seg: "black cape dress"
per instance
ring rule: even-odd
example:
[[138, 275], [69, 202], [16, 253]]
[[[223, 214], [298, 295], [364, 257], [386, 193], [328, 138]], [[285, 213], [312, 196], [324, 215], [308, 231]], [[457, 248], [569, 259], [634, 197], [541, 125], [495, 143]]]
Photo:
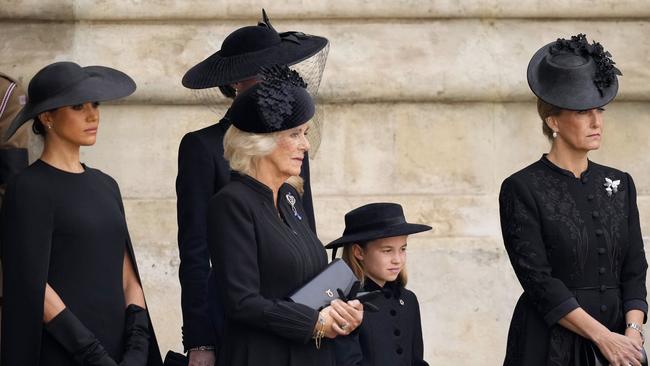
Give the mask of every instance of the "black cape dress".
[[509, 331], [504, 365], [547, 366], [576, 365], [587, 341], [560, 325], [558, 321], [579, 306], [612, 331], [623, 333], [625, 329], [625, 313], [635, 309], [647, 313], [646, 290], [645, 282], [647, 265], [640, 228], [634, 182], [628, 174], [590, 161], [587, 169], [578, 179], [570, 172], [555, 165], [544, 156], [540, 160], [507, 178], [502, 185], [499, 199], [502, 234], [511, 263], [524, 291], [515, 308]]
[[225, 328], [217, 366], [335, 366], [331, 340], [323, 339], [321, 348], [317, 349], [312, 339], [312, 334], [318, 318], [318, 312], [304, 305], [288, 301], [287, 297], [323, 270], [327, 264], [327, 256], [324, 248], [310, 227], [297, 190], [285, 183], [279, 190], [276, 210], [271, 189], [249, 176], [233, 172], [230, 182], [210, 200], [208, 225], [208, 242], [211, 256], [223, 284], [221, 288], [225, 309]]
[[[72, 173], [60, 170], [38, 159], [9, 183], [3, 208], [1, 221], [4, 300], [2, 311], [2, 366], [73, 365], [77, 364], [56, 341], [43, 328], [44, 289], [47, 282], [59, 294], [68, 309], [93, 333], [116, 362], [120, 362], [123, 354], [125, 303], [122, 278], [125, 249], [129, 253], [134, 269], [138, 273], [125, 219], [123, 207], [118, 185], [112, 178], [98, 170], [85, 166], [83, 173]], [[148, 362], [150, 366], [162, 364], [156, 339], [150, 323], [150, 342]]]

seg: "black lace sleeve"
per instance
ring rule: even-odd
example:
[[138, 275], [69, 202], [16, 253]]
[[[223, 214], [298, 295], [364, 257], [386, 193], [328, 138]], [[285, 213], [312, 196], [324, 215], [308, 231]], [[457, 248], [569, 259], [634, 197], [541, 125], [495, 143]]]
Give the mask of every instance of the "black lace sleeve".
[[499, 197], [501, 228], [505, 246], [515, 272], [527, 296], [549, 326], [554, 324], [574, 309], [578, 308], [579, 304], [572, 293], [561, 280], [553, 277], [553, 269], [549, 263], [540, 225], [539, 213], [536, 202], [526, 184], [511, 177], [503, 182]]
[[643, 241], [640, 226], [638, 209], [636, 199], [636, 191], [634, 183], [631, 176], [627, 175], [629, 207], [628, 228], [629, 235], [628, 250], [623, 260], [621, 276], [621, 287], [624, 311], [625, 312], [632, 310], [642, 310], [646, 315], [644, 321], [647, 320], [647, 316], [648, 306], [646, 300], [647, 293], [645, 280], [648, 265], [646, 260]]

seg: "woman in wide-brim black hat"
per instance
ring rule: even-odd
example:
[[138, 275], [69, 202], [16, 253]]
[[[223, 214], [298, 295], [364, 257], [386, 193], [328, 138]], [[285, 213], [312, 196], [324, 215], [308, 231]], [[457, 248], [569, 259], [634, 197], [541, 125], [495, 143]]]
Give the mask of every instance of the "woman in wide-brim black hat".
[[502, 185], [499, 199], [502, 234], [510, 260], [524, 291], [515, 308], [510, 327], [504, 365], [596, 365], [595, 354], [601, 353], [612, 365], [641, 365], [643, 340], [642, 325], [646, 320], [647, 309], [645, 280], [647, 265], [640, 228], [635, 185], [630, 175], [617, 169], [597, 164], [588, 159], [588, 153], [600, 147], [604, 129], [605, 106], [613, 100], [618, 90], [618, 76], [622, 73], [615, 67], [610, 55], [598, 42], [589, 43], [585, 35], [581, 34], [567, 39], [559, 39], [544, 46], [535, 53], [528, 66], [528, 84], [535, 95], [544, 133], [551, 142], [550, 151], [539, 160], [507, 178]]
[[416, 295], [405, 287], [407, 283], [406, 264], [407, 236], [430, 230], [430, 226], [419, 224], [407, 223], [401, 205], [394, 203], [371, 203], [352, 210], [345, 215], [345, 230], [341, 237], [325, 246], [329, 249], [333, 249], [333, 258], [338, 248], [343, 247], [342, 257], [362, 283], [363, 291], [380, 291], [384, 294], [371, 302], [378, 308], [378, 312], [367, 312], [358, 332], [353, 337], [343, 337], [335, 339], [335, 349], [338, 366], [353, 366], [362, 365], [373, 366], [412, 365], [425, 366], [423, 341], [419, 305]]
[[[187, 133], [180, 142], [178, 157], [178, 173], [176, 182], [179, 250], [180, 260], [179, 276], [182, 290], [181, 300], [183, 319], [183, 344], [192, 362], [196, 360], [210, 364], [214, 362], [214, 350], [218, 351], [223, 325], [223, 309], [214, 291], [218, 287], [208, 259], [207, 236], [207, 212], [209, 199], [230, 181], [230, 167], [224, 158], [223, 137], [232, 123], [228, 113], [220, 121], [205, 128]], [[239, 28], [225, 38], [219, 50], [187, 71], [182, 80], [184, 86], [193, 90], [206, 91], [218, 86], [231, 98], [256, 84], [262, 67], [269, 67], [277, 64], [292, 65], [312, 57], [319, 57], [327, 50], [328, 42], [325, 38], [297, 32], [277, 33], [264, 12], [262, 21], [258, 25]], [[300, 175], [304, 180], [302, 201], [306, 211], [306, 219], [314, 231], [315, 225], [309, 175], [309, 160], [305, 158]]]
[[231, 108], [232, 125], [224, 138], [225, 157], [232, 169], [231, 180], [209, 201], [208, 218], [208, 247], [225, 309], [225, 321], [221, 346], [217, 356], [218, 366], [266, 365], [271, 366], [335, 366], [331, 338], [348, 335], [360, 324], [363, 316], [363, 307], [357, 299], [347, 302], [336, 300], [320, 311], [287, 299], [295, 290], [303, 286], [327, 266], [327, 255], [321, 243], [309, 225], [302, 202], [299, 174], [310, 145], [306, 137], [315, 111], [314, 103], [297, 74], [285, 67], [265, 71], [264, 81], [237, 96]]
[[57, 62], [39, 70], [28, 86], [28, 102], [13, 121], [4, 138], [9, 138], [23, 123], [34, 119], [33, 130], [44, 137], [44, 149], [41, 157], [9, 182], [2, 211], [1, 223], [4, 297], [2, 308], [2, 364], [27, 366], [48, 365], [79, 365], [128, 366], [161, 365], [161, 359], [147, 310], [125, 219], [122, 201], [117, 183], [110, 176], [79, 162], [80, 146], [90, 146], [95, 143], [99, 126], [99, 103], [127, 96], [135, 91], [136, 85], [130, 77], [118, 70], [101, 66], [82, 67], [72, 62]]

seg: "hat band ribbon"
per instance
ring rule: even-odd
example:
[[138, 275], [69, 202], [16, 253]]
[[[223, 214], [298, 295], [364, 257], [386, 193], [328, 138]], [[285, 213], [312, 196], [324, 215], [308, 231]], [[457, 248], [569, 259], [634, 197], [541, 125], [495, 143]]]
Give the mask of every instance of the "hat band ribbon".
[[355, 226], [350, 228], [350, 230], [345, 230], [343, 235], [350, 235], [370, 230], [375, 230], [380, 228], [390, 227], [400, 225], [407, 223], [404, 217], [394, 217], [392, 218], [384, 219], [379, 221], [375, 221], [360, 225]]
[[292, 42], [296, 44], [301, 44], [300, 39], [308, 39], [308, 37], [305, 33], [301, 32], [291, 31], [287, 31], [289, 32], [284, 32], [279, 34], [281, 41], [288, 41]]

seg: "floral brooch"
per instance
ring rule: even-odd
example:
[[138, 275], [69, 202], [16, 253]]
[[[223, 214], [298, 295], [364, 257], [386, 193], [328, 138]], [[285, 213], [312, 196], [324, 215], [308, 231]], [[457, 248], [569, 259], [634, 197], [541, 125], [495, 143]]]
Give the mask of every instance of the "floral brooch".
[[605, 177], [605, 181], [604, 186], [608, 196], [612, 196], [613, 193], [617, 193], [618, 191], [618, 187], [620, 183], [620, 180], [613, 180], [609, 178]]
[[295, 206], [296, 202], [296, 198], [290, 193], [287, 193], [285, 197], [290, 205], [294, 215], [298, 220], [302, 220], [302, 218], [300, 214], [298, 212]]

